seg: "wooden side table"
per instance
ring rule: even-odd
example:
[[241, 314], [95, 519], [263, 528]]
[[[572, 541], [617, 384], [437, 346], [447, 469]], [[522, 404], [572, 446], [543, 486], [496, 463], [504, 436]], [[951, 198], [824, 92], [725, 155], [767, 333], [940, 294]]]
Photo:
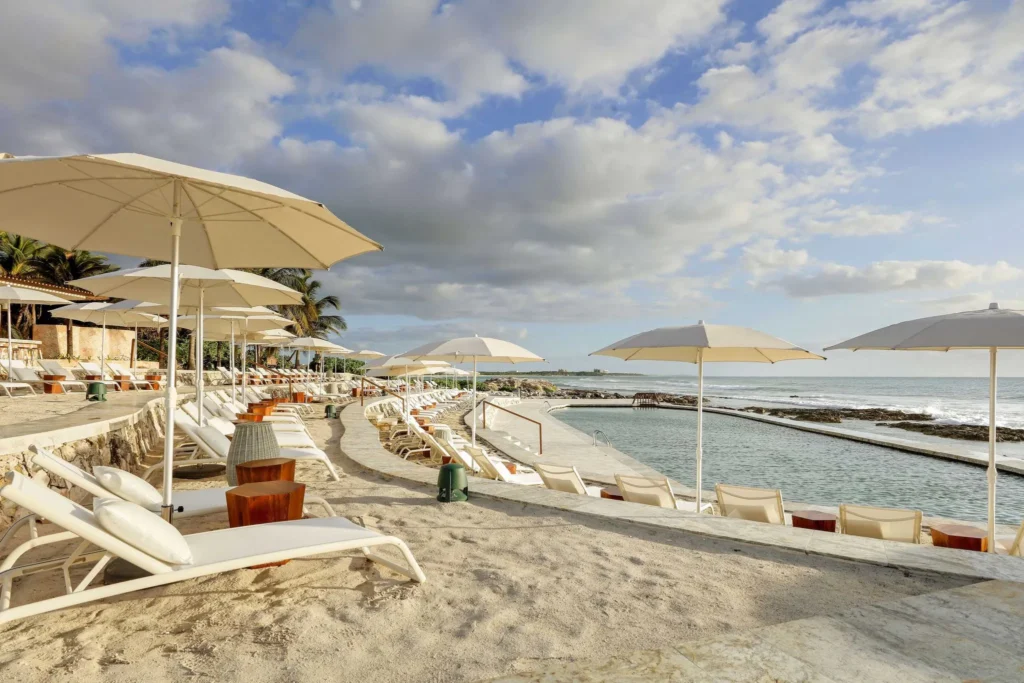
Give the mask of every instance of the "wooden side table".
[[838, 519], [838, 516], [832, 513], [813, 510], [805, 510], [792, 513], [792, 526], [795, 528], [801, 528], [827, 532], [835, 533]]
[[620, 500], [625, 500], [617, 486], [606, 486], [602, 487], [600, 496], [605, 499]]
[[163, 381], [163, 375], [146, 375], [145, 379], [151, 386], [153, 390], [157, 391], [161, 390], [161, 384]]
[[984, 552], [988, 551], [987, 532], [982, 529], [967, 525], [946, 523], [931, 526], [932, 542], [934, 546]]
[[267, 459], [249, 461], [236, 465], [236, 474], [239, 484], [244, 484], [271, 481], [294, 481], [296, 461], [290, 458], [271, 458]]
[[[230, 527], [236, 527], [302, 519], [305, 484], [286, 481], [269, 481], [257, 483], [249, 483], [230, 489], [225, 493]], [[263, 564], [250, 567], [254, 569], [285, 565], [287, 561]]]
[[132, 388], [131, 376], [127, 375], [114, 375], [113, 379], [119, 383], [119, 387], [121, 391], [130, 391]]
[[41, 376], [46, 382], [43, 387], [44, 394], [64, 394], [66, 393], [63, 387], [59, 382], [66, 379], [66, 375], [51, 375], [45, 374]]
[[103, 381], [103, 377], [101, 375], [93, 374], [85, 374], [85, 381]]
[[264, 417], [265, 416], [253, 413], [240, 413], [236, 415], [236, 417], [238, 422], [262, 422]]

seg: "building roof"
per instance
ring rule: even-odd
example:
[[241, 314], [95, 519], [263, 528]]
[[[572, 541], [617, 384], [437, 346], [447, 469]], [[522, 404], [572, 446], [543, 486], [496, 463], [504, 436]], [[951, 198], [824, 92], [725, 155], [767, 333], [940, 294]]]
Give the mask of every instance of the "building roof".
[[88, 290], [78, 287], [63, 285], [55, 285], [32, 279], [6, 275], [0, 275], [0, 285], [11, 285], [48, 293], [56, 295], [72, 301], [91, 300], [104, 300], [106, 297], [98, 297]]

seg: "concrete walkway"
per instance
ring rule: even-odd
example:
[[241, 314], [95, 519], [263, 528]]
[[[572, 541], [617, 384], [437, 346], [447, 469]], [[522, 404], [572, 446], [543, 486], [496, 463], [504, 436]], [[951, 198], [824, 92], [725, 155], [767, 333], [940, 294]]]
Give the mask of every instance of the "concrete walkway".
[[784, 681], [906, 683], [969, 681], [1024, 681], [1024, 631], [1019, 627], [1024, 617], [1024, 583], [994, 581], [847, 610], [833, 616], [809, 618], [656, 650], [641, 651], [594, 662], [541, 661], [531, 673], [499, 678], [503, 683], [521, 683], [568, 680], [593, 682], [634, 680], [711, 681]]

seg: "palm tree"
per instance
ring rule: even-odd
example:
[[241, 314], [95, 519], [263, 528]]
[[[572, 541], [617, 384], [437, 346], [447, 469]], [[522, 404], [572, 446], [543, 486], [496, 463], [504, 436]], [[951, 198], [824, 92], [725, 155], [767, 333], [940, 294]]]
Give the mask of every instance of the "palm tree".
[[[93, 276], [117, 270], [117, 266], [109, 263], [108, 259], [104, 256], [87, 251], [71, 251], [52, 245], [47, 245], [39, 250], [34, 260], [34, 273], [37, 278], [51, 284], [62, 286], [69, 281]], [[71, 320], [67, 320], [66, 337], [67, 348], [70, 355], [73, 347], [73, 325]]]
[[319, 296], [323, 284], [314, 278], [311, 270], [296, 268], [261, 268], [250, 271], [284, 285], [301, 293], [302, 299], [301, 304], [276, 306], [276, 310], [282, 315], [294, 321], [293, 328], [297, 335], [323, 338], [348, 328], [343, 316], [325, 313], [331, 309], [340, 309], [341, 303], [339, 297], [332, 295]]
[[45, 247], [44, 243], [17, 235], [0, 231], [0, 275], [23, 277], [35, 275], [36, 259], [40, 251]]

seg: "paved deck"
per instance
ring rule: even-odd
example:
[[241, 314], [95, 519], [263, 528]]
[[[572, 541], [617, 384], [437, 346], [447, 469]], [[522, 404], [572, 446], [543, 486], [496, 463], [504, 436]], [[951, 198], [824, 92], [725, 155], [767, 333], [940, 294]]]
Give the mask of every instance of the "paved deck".
[[591, 682], [635, 680], [710, 681], [781, 681], [922, 683], [940, 681], [1023, 681], [1024, 671], [1024, 583], [994, 581], [847, 610], [832, 616], [809, 618], [656, 650], [635, 652], [598, 661], [568, 663], [558, 660], [537, 663], [533, 672], [494, 679], [508, 683], [574, 680]]

